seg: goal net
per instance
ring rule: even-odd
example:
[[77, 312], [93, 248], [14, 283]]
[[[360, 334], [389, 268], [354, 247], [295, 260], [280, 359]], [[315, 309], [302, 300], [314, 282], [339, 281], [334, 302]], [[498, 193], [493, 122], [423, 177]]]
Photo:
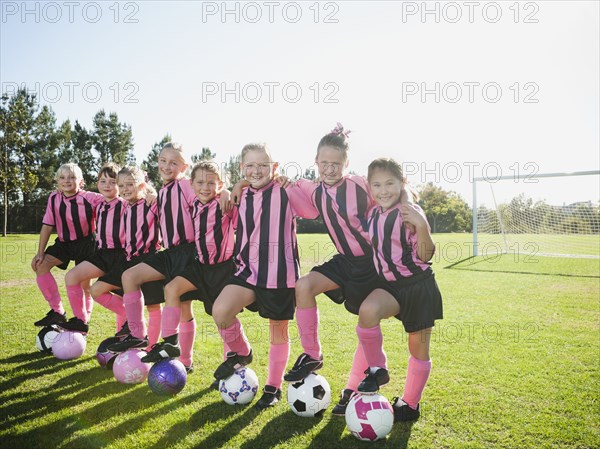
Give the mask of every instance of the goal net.
[[473, 184], [473, 233], [474, 255], [483, 255], [501, 253], [515, 253], [548, 256], [600, 258], [600, 171], [589, 172], [542, 174], [523, 176], [508, 176], [491, 179], [475, 178]]

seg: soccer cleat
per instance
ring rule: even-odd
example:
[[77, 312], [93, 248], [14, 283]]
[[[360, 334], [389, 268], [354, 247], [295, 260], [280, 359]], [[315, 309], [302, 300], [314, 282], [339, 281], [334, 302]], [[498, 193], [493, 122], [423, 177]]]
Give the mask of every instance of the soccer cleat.
[[331, 414], [339, 416], [344, 416], [346, 411], [347, 406], [350, 400], [354, 393], [354, 391], [350, 389], [344, 389], [341, 393], [339, 402], [333, 409]]
[[45, 327], [66, 322], [66, 313], [61, 314], [51, 309], [46, 315], [45, 317], [39, 320], [34, 323], [35, 326]]
[[126, 321], [121, 328], [115, 335], [115, 337], [117, 337], [123, 339], [127, 337], [130, 333], [130, 330], [128, 326], [128, 322]]
[[169, 359], [179, 357], [181, 353], [180, 349], [178, 345], [175, 345], [165, 342], [159, 343], [153, 345], [150, 351], [145, 356], [141, 358], [141, 361], [145, 363], [155, 363], [160, 361], [164, 359]]
[[76, 317], [73, 317], [66, 322], [58, 324], [57, 326], [64, 330], [81, 332], [82, 333], [87, 333], [90, 327], [80, 319]]
[[411, 408], [407, 403], [397, 397], [394, 397], [392, 406], [394, 413], [394, 422], [406, 422], [413, 421], [417, 420], [420, 416], [420, 405], [418, 404], [416, 409]]
[[188, 375], [193, 373], [194, 372], [194, 368], [192, 363], [190, 366], [185, 366], [184, 364], [184, 366], [186, 370], [186, 372]]
[[381, 368], [377, 369], [374, 373], [368, 367], [365, 371], [366, 376], [357, 387], [357, 391], [361, 393], [376, 393], [380, 387], [386, 385], [390, 379], [389, 374], [387, 369]]
[[311, 373], [323, 367], [323, 359], [322, 354], [319, 359], [315, 359], [305, 353], [304, 353], [299, 356], [291, 370], [284, 375], [284, 380], [288, 382], [298, 382], [304, 379]]
[[253, 358], [252, 351], [251, 349], [249, 354], [245, 356], [238, 355], [237, 353], [231, 351], [227, 353], [227, 358], [222, 364], [218, 366], [214, 373], [214, 377], [218, 380], [222, 380], [226, 379], [232, 375], [238, 369], [251, 363]]
[[211, 384], [209, 388], [213, 390], [217, 390], [218, 391], [220, 387], [220, 381], [217, 379], [215, 379]]
[[275, 405], [277, 403], [278, 403], [281, 397], [281, 389], [275, 387], [270, 385], [266, 385], [263, 389], [263, 394], [261, 398], [257, 402], [254, 407], [259, 410], [262, 410]]
[[146, 348], [148, 344], [148, 337], [140, 338], [135, 337], [130, 334], [122, 340], [113, 344], [109, 345], [107, 349], [111, 352], [115, 353], [119, 353], [124, 352], [129, 349], [139, 348], [140, 349]]

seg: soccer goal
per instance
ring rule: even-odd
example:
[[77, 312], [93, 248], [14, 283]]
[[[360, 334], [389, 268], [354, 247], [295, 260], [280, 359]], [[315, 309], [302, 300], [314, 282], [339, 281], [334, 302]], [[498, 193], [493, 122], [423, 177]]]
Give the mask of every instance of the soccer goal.
[[500, 253], [513, 253], [549, 256], [600, 258], [600, 171], [584, 171], [571, 173], [558, 173], [500, 176], [493, 178], [473, 178], [473, 256]]

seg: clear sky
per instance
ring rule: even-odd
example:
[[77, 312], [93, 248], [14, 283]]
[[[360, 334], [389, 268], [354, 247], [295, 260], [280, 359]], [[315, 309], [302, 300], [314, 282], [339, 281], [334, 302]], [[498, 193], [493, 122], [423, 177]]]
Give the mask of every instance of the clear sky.
[[[144, 159], [153, 144], [168, 132], [192, 154], [208, 145], [221, 161], [240, 151], [245, 142], [267, 141], [276, 159], [290, 168], [289, 175], [312, 165], [318, 140], [339, 121], [351, 130], [351, 169], [365, 175], [368, 163], [377, 156], [391, 156], [404, 163], [409, 179], [416, 184], [433, 181], [471, 201], [470, 177], [573, 171], [600, 169], [599, 1], [475, 2], [284, 2], [172, 2], [150, 1], [124, 2], [41, 2], [1, 1], [0, 78], [3, 93], [25, 83], [55, 110], [58, 120], [77, 119], [88, 128], [97, 110], [117, 111], [120, 120], [132, 126], [138, 163]], [[549, 189], [549, 183], [529, 196], [557, 203], [588, 199], [598, 202], [600, 185], [596, 176], [582, 183], [571, 178]], [[528, 188], [521, 182], [509, 182], [508, 197]]]

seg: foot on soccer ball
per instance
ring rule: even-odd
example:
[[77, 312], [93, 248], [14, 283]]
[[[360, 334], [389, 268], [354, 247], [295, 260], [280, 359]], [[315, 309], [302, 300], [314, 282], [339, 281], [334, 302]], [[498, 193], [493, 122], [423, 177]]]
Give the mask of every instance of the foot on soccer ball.
[[304, 353], [299, 356], [291, 370], [284, 375], [284, 380], [288, 382], [298, 382], [304, 379], [311, 373], [323, 367], [323, 359], [322, 355], [317, 359], [312, 358], [312, 357], [305, 353]]
[[185, 366], [184, 364], [184, 366], [186, 370], [186, 372], [188, 375], [193, 373], [194, 371], [194, 367], [192, 363], [190, 366]]
[[88, 325], [80, 319], [76, 317], [73, 317], [67, 321], [68, 322], [60, 323], [57, 326], [65, 330], [74, 331], [83, 333], [87, 333], [89, 329]]
[[368, 367], [365, 371], [366, 376], [357, 387], [357, 391], [363, 393], [376, 393], [380, 387], [389, 383], [390, 377], [387, 369], [380, 368], [373, 372]]
[[107, 348], [110, 352], [117, 353], [125, 352], [126, 350], [131, 349], [137, 348], [142, 349], [147, 347], [148, 343], [148, 337], [141, 338], [137, 338], [130, 334], [125, 338], [122, 341], [114, 343]]
[[127, 337], [130, 333], [130, 330], [128, 326], [128, 322], [126, 321], [121, 328], [115, 335], [115, 337], [117, 337], [123, 339]]
[[51, 309], [46, 315], [45, 317], [35, 322], [34, 325], [42, 327], [49, 326], [66, 322], [66, 313], [61, 314]]
[[263, 389], [263, 394], [261, 398], [257, 402], [254, 407], [259, 410], [262, 410], [275, 405], [277, 403], [278, 403], [281, 397], [281, 389], [275, 387], [270, 385], [266, 385]]
[[145, 363], [155, 363], [165, 359], [175, 358], [180, 356], [181, 352], [179, 346], [175, 345], [165, 342], [159, 343], [153, 345], [150, 351], [145, 356], [141, 358], [141, 361]]
[[211, 384], [209, 388], [212, 390], [216, 390], [218, 391], [220, 387], [220, 381], [217, 379], [215, 379]]
[[418, 419], [420, 415], [420, 405], [418, 404], [416, 409], [411, 408], [407, 403], [397, 397], [394, 397], [392, 406], [394, 413], [394, 422], [405, 422], [414, 421]]
[[214, 375], [215, 379], [220, 380], [226, 379], [232, 375], [238, 369], [251, 363], [253, 358], [252, 350], [251, 349], [248, 355], [243, 356], [231, 351], [227, 353], [227, 359], [215, 370]]
[[354, 393], [354, 391], [350, 389], [344, 389], [340, 395], [340, 399], [337, 405], [333, 409], [331, 414], [339, 416], [344, 416], [346, 411], [347, 406], [351, 398]]

